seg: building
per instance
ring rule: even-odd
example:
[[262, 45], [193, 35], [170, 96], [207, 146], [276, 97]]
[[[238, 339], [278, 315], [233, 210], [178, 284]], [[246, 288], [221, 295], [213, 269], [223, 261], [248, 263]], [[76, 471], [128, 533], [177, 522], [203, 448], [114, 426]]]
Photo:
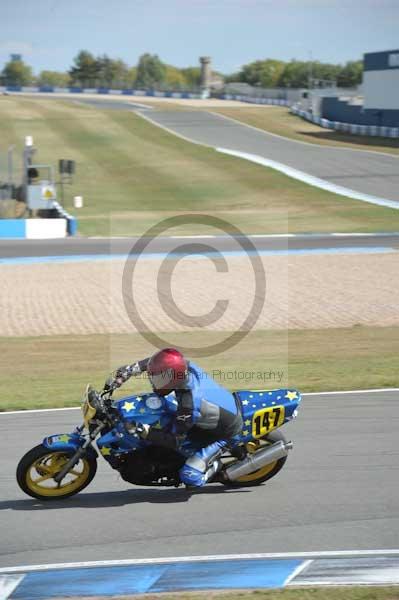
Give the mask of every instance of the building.
[[361, 96], [357, 95], [351, 98], [340, 95], [323, 96], [320, 100], [320, 116], [327, 120], [362, 125], [371, 125], [387, 127], [399, 127], [399, 49], [381, 52], [365, 53], [364, 58], [363, 83], [361, 89]]

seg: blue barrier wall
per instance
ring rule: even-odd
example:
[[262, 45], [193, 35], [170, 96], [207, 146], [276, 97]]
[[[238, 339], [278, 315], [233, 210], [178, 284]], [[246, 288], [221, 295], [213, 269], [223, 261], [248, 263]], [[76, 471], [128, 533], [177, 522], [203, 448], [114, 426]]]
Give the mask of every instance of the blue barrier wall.
[[399, 138], [399, 127], [388, 127], [384, 126], [380, 127], [375, 125], [368, 125], [348, 123], [337, 121], [332, 121], [328, 119], [316, 116], [312, 112], [301, 109], [295, 105], [290, 108], [291, 113], [297, 115], [306, 120], [314, 123], [324, 128], [351, 133], [355, 135], [374, 136], [378, 136], [394, 138]]
[[323, 97], [321, 103], [321, 111], [322, 117], [331, 121], [337, 121], [345, 123], [351, 123], [361, 125], [371, 125], [389, 127], [399, 127], [399, 110], [387, 110], [365, 109], [360, 105], [353, 105], [336, 97]]

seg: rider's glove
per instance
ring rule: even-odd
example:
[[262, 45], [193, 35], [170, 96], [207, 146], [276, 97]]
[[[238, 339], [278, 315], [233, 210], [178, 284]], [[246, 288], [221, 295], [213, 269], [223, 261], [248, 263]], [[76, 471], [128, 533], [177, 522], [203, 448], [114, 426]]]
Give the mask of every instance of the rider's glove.
[[114, 379], [114, 388], [118, 388], [128, 380], [132, 376], [138, 375], [142, 372], [138, 363], [135, 363], [131, 365], [126, 365], [121, 367], [116, 371]]

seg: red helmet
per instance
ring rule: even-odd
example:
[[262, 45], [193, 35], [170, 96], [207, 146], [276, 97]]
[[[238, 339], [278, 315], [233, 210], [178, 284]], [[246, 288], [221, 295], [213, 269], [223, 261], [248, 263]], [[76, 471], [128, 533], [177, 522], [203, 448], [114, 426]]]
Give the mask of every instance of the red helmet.
[[150, 382], [155, 392], [159, 394], [164, 395], [177, 388], [181, 388], [184, 384], [186, 380], [188, 365], [183, 355], [177, 350], [173, 348], [166, 348], [155, 353], [150, 359], [147, 366], [147, 370]]

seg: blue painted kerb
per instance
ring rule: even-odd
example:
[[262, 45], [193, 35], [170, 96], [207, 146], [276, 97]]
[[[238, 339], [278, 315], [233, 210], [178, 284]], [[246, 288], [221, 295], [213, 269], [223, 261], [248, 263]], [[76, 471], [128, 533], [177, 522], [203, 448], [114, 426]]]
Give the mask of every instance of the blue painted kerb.
[[99, 595], [105, 596], [190, 590], [229, 589], [281, 588], [303, 561], [291, 559], [252, 559], [250, 560], [226, 560], [165, 563], [156, 563], [120, 566], [64, 569], [28, 573], [11, 596], [16, 600], [42, 600], [55, 597], [79, 597]]

